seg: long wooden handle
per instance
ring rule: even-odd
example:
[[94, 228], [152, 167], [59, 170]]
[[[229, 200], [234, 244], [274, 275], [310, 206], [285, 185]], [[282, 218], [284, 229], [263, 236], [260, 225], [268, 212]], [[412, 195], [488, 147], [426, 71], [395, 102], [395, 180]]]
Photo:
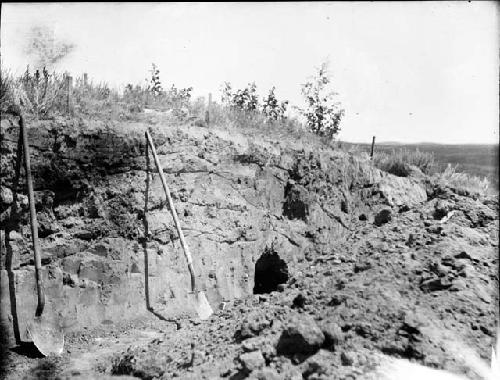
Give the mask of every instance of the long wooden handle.
[[34, 252], [35, 274], [36, 278], [38, 302], [35, 315], [39, 318], [43, 312], [45, 304], [45, 296], [42, 283], [41, 264], [41, 256], [38, 238], [38, 224], [37, 220], [33, 188], [30, 164], [30, 158], [28, 141], [27, 136], [27, 132], [24, 125], [24, 121], [21, 113], [19, 113], [20, 121], [20, 132], [22, 137], [25, 167], [30, 211], [31, 229]]
[[147, 142], [151, 149], [155, 162], [158, 171], [166, 196], [169, 206], [181, 243], [187, 262], [191, 278], [191, 287], [192, 291], [196, 291], [195, 275], [191, 253], [190, 252], [183, 233], [181, 227], [170, 193], [159, 159], [157, 155], [155, 147], [150, 133], [146, 130], [145, 134]]
[[146, 143], [145, 151], [146, 165], [146, 186], [145, 193], [144, 216], [143, 222], [144, 228], [144, 238], [143, 242], [144, 258], [144, 264], [145, 286], [145, 291], [146, 305], [148, 310], [151, 309], [149, 294], [149, 260], [147, 246], [148, 239], [149, 233], [149, 226], [147, 217], [148, 211], [149, 192], [150, 176], [150, 166], [149, 149], [149, 145], [150, 144]]

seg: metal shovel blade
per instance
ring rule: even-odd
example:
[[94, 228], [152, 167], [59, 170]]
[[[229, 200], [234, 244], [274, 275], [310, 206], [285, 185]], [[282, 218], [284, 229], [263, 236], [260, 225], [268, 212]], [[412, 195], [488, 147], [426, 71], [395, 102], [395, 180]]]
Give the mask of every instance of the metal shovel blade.
[[53, 323], [41, 317], [35, 317], [33, 322], [28, 327], [28, 332], [33, 342], [41, 354], [45, 356], [54, 355], [60, 356], [63, 352], [64, 346], [64, 335], [60, 328]]
[[189, 293], [193, 303], [198, 316], [201, 320], [205, 320], [209, 318], [213, 313], [213, 311], [208, 301], [204, 292], [200, 291], [200, 292], [193, 293]]

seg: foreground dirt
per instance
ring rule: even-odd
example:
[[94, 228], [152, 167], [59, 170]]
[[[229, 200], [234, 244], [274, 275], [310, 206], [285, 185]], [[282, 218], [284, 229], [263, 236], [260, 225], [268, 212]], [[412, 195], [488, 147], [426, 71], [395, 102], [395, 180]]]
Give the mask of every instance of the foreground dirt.
[[26, 352], [9, 352], [6, 379], [40, 379], [65, 378], [100, 379], [110, 376], [130, 376], [146, 379], [162, 378], [201, 379], [331, 379], [380, 378], [377, 368], [383, 356], [406, 358], [431, 367], [445, 369], [476, 378], [465, 358], [473, 353], [488, 362], [495, 337], [498, 297], [498, 202], [494, 200], [477, 200], [442, 188], [429, 200], [416, 207], [388, 208], [371, 219], [351, 223], [349, 234], [324, 250], [310, 249], [299, 261], [288, 263], [289, 280], [268, 294], [251, 295], [224, 303], [208, 321], [183, 318], [165, 322], [153, 315], [127, 323], [104, 325], [98, 329], [69, 336], [63, 358], [36, 358], [26, 356]]

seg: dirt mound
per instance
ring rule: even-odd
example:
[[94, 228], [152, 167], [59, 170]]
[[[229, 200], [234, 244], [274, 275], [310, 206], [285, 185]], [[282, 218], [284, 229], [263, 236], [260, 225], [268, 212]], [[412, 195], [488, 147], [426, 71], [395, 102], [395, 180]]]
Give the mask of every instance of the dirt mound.
[[[378, 355], [396, 356], [459, 372], [467, 371], [449, 341], [471, 347], [487, 359], [494, 336], [497, 295], [498, 202], [459, 195], [424, 178], [398, 178], [375, 169], [367, 157], [358, 157], [345, 152], [291, 145], [286, 142], [191, 126], [165, 127], [139, 123], [119, 124], [50, 122], [38, 123], [29, 128], [47, 298], [47, 314], [60, 321], [70, 337], [64, 364], [58, 372], [61, 376], [131, 375], [145, 379], [178, 377], [185, 378], [326, 379], [368, 376], [378, 363]], [[2, 172], [0, 213], [2, 219], [1, 320], [9, 346], [25, 339], [25, 323], [35, 312], [35, 294], [26, 198], [22, 184], [16, 192], [14, 171], [18, 132], [15, 121], [4, 119], [1, 125]], [[198, 322], [188, 304], [189, 275], [158, 176], [153, 174], [147, 217], [150, 235], [144, 239], [145, 141], [142, 133], [150, 126], [194, 260], [199, 282], [216, 313], [208, 322]], [[152, 311], [146, 308], [146, 284]], [[152, 335], [144, 335], [144, 323]], [[94, 355], [83, 352], [93, 347]], [[31, 361], [21, 361], [28, 368]]]
[[[117, 371], [124, 362], [133, 363], [131, 373], [143, 373], [139, 377], [225, 378], [278, 379], [310, 378], [319, 379], [375, 378], [381, 354], [414, 360], [434, 368], [441, 368], [475, 377], [469, 365], [470, 354], [479, 355], [485, 362], [489, 361], [491, 347], [494, 341], [498, 297], [497, 221], [491, 221], [482, 227], [476, 227], [470, 213], [494, 214], [497, 210], [470, 198], [452, 197], [451, 206], [457, 214], [445, 224], [433, 218], [439, 199], [432, 200], [419, 209], [396, 214], [391, 221], [380, 227], [364, 222], [357, 224], [354, 235], [333, 246], [329, 254], [309, 256], [293, 266], [294, 273], [282, 291], [233, 302], [207, 323], [166, 335], [161, 341], [154, 341], [146, 346], [131, 346], [125, 356], [120, 355], [110, 371]], [[155, 375], [149, 371], [151, 356], [155, 363], [165, 363]]]

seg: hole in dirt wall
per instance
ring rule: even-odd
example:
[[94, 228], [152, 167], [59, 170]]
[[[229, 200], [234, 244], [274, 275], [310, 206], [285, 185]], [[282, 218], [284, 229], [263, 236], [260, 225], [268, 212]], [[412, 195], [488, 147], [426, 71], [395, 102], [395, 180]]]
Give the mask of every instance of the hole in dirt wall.
[[285, 201], [283, 205], [283, 215], [292, 220], [297, 219], [306, 220], [308, 213], [308, 208], [307, 204], [303, 201], [304, 194], [304, 190], [297, 189], [292, 184], [287, 184], [285, 188]]
[[286, 262], [275, 252], [268, 248], [265, 251], [257, 261], [255, 265], [255, 273], [253, 294], [264, 294], [276, 291], [279, 284], [287, 283], [288, 277], [288, 268]]

